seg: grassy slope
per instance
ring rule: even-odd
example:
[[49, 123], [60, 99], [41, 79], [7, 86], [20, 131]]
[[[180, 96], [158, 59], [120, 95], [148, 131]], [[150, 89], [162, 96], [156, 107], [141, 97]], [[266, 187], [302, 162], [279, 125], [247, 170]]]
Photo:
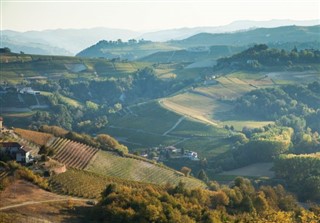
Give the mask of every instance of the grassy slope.
[[126, 158], [118, 156], [109, 152], [103, 151], [99, 151], [95, 159], [91, 160], [90, 164], [87, 166], [86, 170], [91, 172], [98, 173], [105, 176], [119, 177], [119, 178], [127, 180], [164, 185], [168, 183], [173, 185], [177, 185], [181, 181], [185, 182], [187, 187], [192, 187], [205, 186], [202, 182], [193, 178], [188, 178], [183, 176], [179, 173], [173, 170], [156, 165], [140, 160], [130, 158]]
[[162, 103], [155, 101], [148, 103], [137, 105], [130, 108], [131, 112], [123, 113], [122, 116], [118, 116], [111, 119], [109, 127], [102, 131], [114, 136], [132, 150], [157, 146], [162, 145], [175, 145], [179, 148], [183, 147], [190, 150], [197, 151], [200, 157], [214, 156], [229, 149], [230, 146], [226, 140], [229, 133], [224, 129], [215, 127], [214, 125], [208, 125], [203, 122], [199, 122], [192, 118], [184, 117], [163, 107]]

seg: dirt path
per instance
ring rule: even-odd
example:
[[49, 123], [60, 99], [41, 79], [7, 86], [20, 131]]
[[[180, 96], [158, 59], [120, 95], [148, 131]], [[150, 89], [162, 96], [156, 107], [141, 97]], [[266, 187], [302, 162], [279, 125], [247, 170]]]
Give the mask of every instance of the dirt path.
[[8, 186], [5, 190], [0, 193], [0, 211], [23, 206], [33, 205], [37, 204], [55, 202], [72, 200], [73, 201], [83, 201], [85, 202], [91, 199], [86, 199], [68, 196], [61, 195], [46, 191], [31, 183], [23, 180], [17, 180], [12, 184]]
[[0, 211], [3, 210], [14, 208], [22, 206], [38, 204], [43, 203], [58, 202], [72, 200], [83, 201], [87, 201], [91, 199], [74, 198], [70, 197], [67, 198], [53, 199], [48, 200], [46, 199], [47, 200], [35, 201], [29, 201], [18, 204], [10, 205], [3, 207], [0, 208]]
[[163, 136], [165, 136], [176, 128], [185, 118], [185, 116], [181, 117], [174, 125], [175, 126], [171, 126], [173, 127], [171, 128], [164, 133], [163, 132]]

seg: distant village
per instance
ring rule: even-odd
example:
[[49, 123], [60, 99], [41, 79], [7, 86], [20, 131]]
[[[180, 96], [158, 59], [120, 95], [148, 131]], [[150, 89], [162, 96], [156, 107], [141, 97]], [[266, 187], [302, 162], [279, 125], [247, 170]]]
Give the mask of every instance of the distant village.
[[177, 148], [173, 146], [159, 146], [157, 147], [153, 147], [141, 152], [140, 156], [150, 159], [158, 161], [165, 161], [171, 159], [188, 159], [193, 161], [197, 161], [199, 160], [197, 152], [186, 150], [183, 148]]

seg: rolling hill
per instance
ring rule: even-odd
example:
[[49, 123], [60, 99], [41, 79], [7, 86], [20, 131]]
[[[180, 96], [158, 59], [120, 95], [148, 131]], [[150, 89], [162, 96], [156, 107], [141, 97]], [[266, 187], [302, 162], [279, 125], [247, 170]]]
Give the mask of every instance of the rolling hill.
[[[259, 28], [251, 30], [240, 31], [229, 33], [220, 33], [216, 34], [206, 33], [200, 33], [183, 40], [175, 40], [164, 42], [154, 42], [150, 41], [134, 42], [101, 41], [85, 49], [76, 55], [83, 57], [96, 57], [115, 58], [119, 57], [123, 59], [134, 60], [156, 53], [153, 57], [164, 57], [158, 52], [168, 51], [169, 56], [165, 56], [166, 60], [161, 60], [158, 62], [170, 62], [172, 58], [175, 62], [174, 55], [175, 53], [184, 55], [187, 61], [191, 61], [188, 58], [188, 51], [193, 51], [199, 52], [206, 51], [205, 54], [214, 54], [210, 56], [216, 57], [227, 56], [234, 52], [218, 52], [222, 49], [208, 50], [212, 46], [232, 46], [243, 47], [257, 43], [265, 43], [278, 45], [285, 44], [292, 42], [296, 43], [313, 42], [318, 42], [320, 38], [320, 25], [316, 26], [286, 26], [274, 28]], [[200, 53], [193, 53], [191, 57], [198, 58], [202, 54]], [[155, 59], [149, 59], [149, 61], [155, 61]], [[187, 49], [189, 50], [187, 51], [181, 51]]]
[[315, 41], [319, 41], [320, 37], [320, 26], [318, 25], [316, 26], [305, 27], [301, 26], [288, 26], [273, 28], [259, 28], [252, 30], [246, 31], [242, 31], [231, 33], [221, 33], [219, 34], [201, 33], [193, 36], [183, 40], [169, 42], [173, 45], [183, 47], [211, 46], [214, 45], [224, 45], [241, 46], [256, 43], [275, 43], [298, 42]]
[[236, 21], [226, 25], [215, 27], [203, 27], [183, 28], [171, 29], [156, 31], [150, 31], [140, 32], [123, 29], [116, 29], [104, 27], [99, 27], [83, 29], [60, 29], [36, 31], [21, 32], [9, 30], [2, 30], [2, 42], [0, 47], [7, 47], [11, 48], [13, 52], [19, 53], [21, 51], [30, 54], [53, 55], [74, 55], [89, 46], [103, 39], [114, 41], [120, 39], [124, 41], [131, 39], [143, 39], [158, 42], [163, 42], [173, 40], [180, 40], [185, 39], [200, 33], [219, 33], [232, 32], [257, 28], [270, 28], [282, 26], [296, 25], [299, 26], [310, 26], [319, 24], [319, 21], [315, 20], [298, 21], [290, 20], [272, 20], [268, 21]]

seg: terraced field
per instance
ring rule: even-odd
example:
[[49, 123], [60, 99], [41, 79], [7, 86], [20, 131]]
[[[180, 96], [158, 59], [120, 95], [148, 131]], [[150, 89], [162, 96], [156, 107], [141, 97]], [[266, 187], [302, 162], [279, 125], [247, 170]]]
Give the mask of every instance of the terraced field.
[[168, 168], [153, 164], [144, 161], [131, 158], [127, 158], [118, 156], [113, 153], [104, 151], [99, 151], [95, 157], [90, 163], [85, 170], [91, 172], [98, 173], [105, 176], [111, 176], [116, 177], [127, 180], [164, 185], [168, 183], [172, 185], [176, 185], [181, 181], [185, 182], [187, 187], [191, 188], [198, 187], [204, 187], [204, 183], [194, 178], [186, 177], [181, 173]]
[[87, 166], [90, 161], [98, 151], [98, 149], [96, 148], [91, 147], [87, 145], [72, 141], [67, 139], [62, 138], [58, 138], [49, 146], [55, 151], [55, 156], [54, 154], [53, 158], [69, 167], [77, 168], [79, 169], [83, 169]]
[[60, 175], [55, 175], [51, 178], [49, 182], [51, 187], [53, 191], [57, 193], [75, 196], [89, 198], [100, 198], [101, 194], [106, 188], [108, 184], [116, 183], [132, 187], [143, 187], [147, 185], [143, 183], [126, 180], [123, 180], [119, 178], [102, 176], [94, 173], [82, 170], [70, 169], [64, 173], [58, 174]]

